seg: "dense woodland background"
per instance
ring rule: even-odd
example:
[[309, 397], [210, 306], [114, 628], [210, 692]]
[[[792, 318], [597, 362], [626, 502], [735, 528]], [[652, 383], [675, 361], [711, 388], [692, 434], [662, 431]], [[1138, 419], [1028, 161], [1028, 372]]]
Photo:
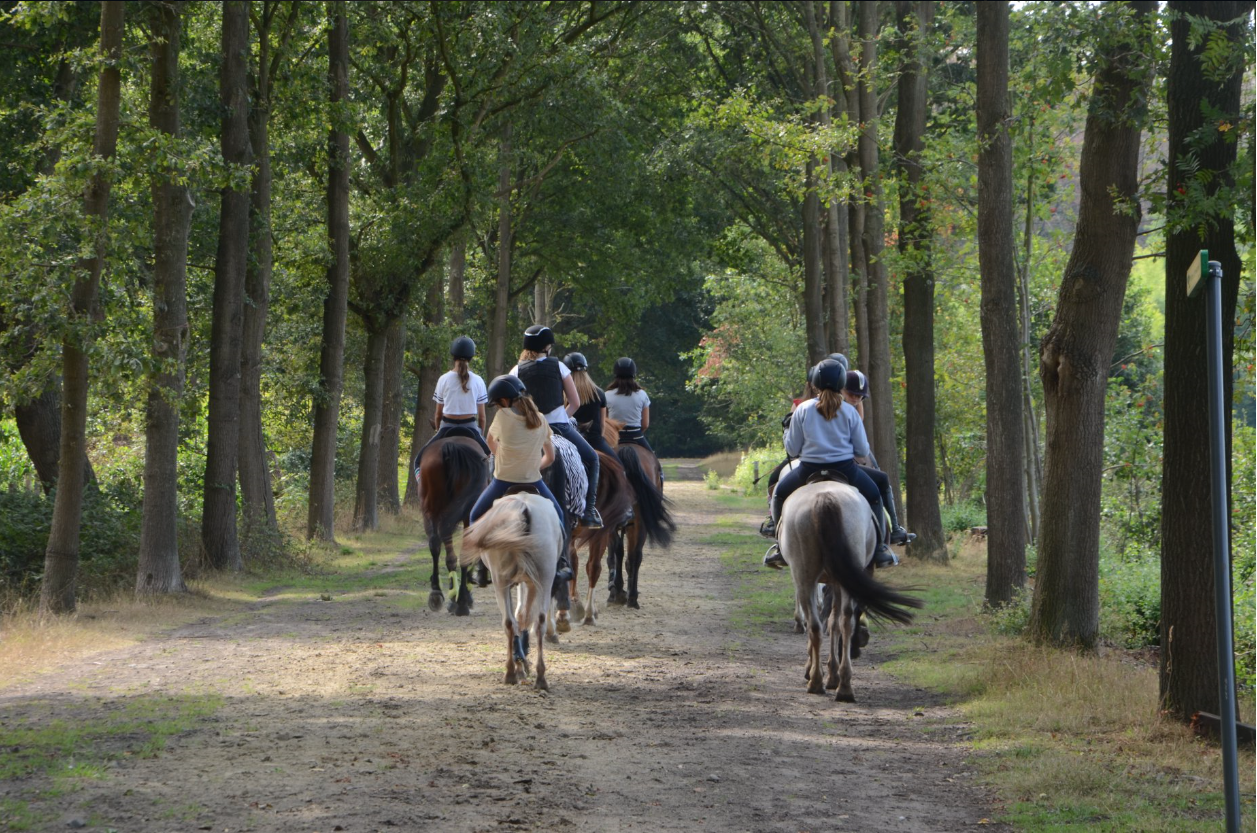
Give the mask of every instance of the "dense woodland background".
[[38, 595], [47, 612], [73, 611], [77, 595], [133, 585], [140, 594], [180, 592], [199, 570], [259, 569], [308, 557], [307, 540], [370, 527], [415, 498], [405, 463], [430, 434], [431, 392], [454, 335], [472, 335], [486, 379], [510, 367], [529, 322], [555, 326], [559, 352], [584, 351], [601, 379], [619, 355], [634, 356], [653, 400], [651, 441], [664, 456], [747, 451], [735, 481], [751, 490], [750, 464], [780, 459], [780, 418], [801, 390], [807, 365], [834, 349], [870, 375], [869, 434], [919, 540], [908, 554], [945, 562], [948, 532], [990, 527], [987, 602], [1037, 640], [1067, 647], [1160, 646], [1163, 696], [1173, 714], [1216, 708], [1201, 305], [1183, 297], [1183, 272], [1200, 247], [1223, 263], [1232, 420], [1233, 544], [1240, 682], [1254, 685], [1253, 30], [1252, 3], [695, 2], [253, 2], [0, 2], [0, 352], [7, 369], [0, 384], [0, 602]]

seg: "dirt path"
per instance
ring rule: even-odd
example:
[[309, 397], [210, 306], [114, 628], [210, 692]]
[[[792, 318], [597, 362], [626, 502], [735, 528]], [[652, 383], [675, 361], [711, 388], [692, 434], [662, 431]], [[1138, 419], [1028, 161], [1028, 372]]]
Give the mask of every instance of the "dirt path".
[[[937, 831], [969, 829], [993, 812], [965, 762], [965, 726], [924, 692], [905, 686], [876, 670], [884, 658], [875, 639], [856, 667], [856, 706], [806, 694], [802, 677], [805, 644], [784, 622], [759, 634], [730, 627], [730, 579], [719, 564], [720, 546], [705, 544], [724, 508], [698, 483], [669, 483], [682, 534], [669, 553], [647, 550], [642, 579], [642, 610], [602, 609], [598, 626], [576, 628], [548, 652], [550, 693], [501, 685], [504, 642], [492, 594], [481, 590], [470, 620], [425, 610], [426, 585], [407, 592], [369, 590], [328, 601], [279, 594], [239, 615], [190, 625], [136, 647], [102, 656], [0, 693], [0, 728], [9, 732], [133, 713], [160, 718], [164, 704], [207, 712], [176, 729], [156, 757], [129, 754], [126, 734], [100, 738], [117, 755], [102, 776], [31, 802], [29, 809], [49, 814], [32, 829], [273, 831], [492, 830]], [[40, 776], [0, 781], [0, 820], [13, 799], [27, 800], [50, 779]]]

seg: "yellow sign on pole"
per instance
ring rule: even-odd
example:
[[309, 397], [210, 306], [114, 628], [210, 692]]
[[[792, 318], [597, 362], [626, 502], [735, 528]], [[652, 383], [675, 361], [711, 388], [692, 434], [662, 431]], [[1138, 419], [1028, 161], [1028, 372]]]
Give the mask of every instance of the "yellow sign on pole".
[[1208, 250], [1201, 250], [1193, 261], [1187, 272], [1187, 294], [1189, 298], [1194, 298], [1202, 285], [1201, 278], [1208, 275]]

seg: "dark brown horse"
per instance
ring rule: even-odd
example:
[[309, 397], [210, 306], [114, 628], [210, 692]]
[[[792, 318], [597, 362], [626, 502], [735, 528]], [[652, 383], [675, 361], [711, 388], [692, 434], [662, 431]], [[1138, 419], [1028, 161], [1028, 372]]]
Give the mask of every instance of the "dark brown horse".
[[478, 443], [468, 437], [446, 437], [430, 445], [424, 450], [418, 463], [420, 501], [433, 564], [429, 608], [434, 611], [439, 610], [443, 600], [439, 571], [439, 556], [443, 544], [446, 555], [446, 568], [450, 575], [450, 612], [459, 616], [469, 615], [472, 603], [468, 568], [459, 566], [453, 547], [453, 536], [459, 525], [467, 526], [470, 511], [489, 481], [489, 463]]
[[[573, 576], [570, 586], [573, 615], [587, 625], [595, 624], [597, 613], [594, 598], [594, 591], [602, 570], [602, 557], [613, 545], [619, 531], [627, 524], [634, 498], [634, 494], [619, 459], [597, 451], [600, 463], [600, 476], [596, 498], [596, 505], [604, 525], [596, 530], [578, 525], [570, 542], [569, 555]], [[588, 559], [586, 563], [586, 574], [588, 582], [587, 605], [582, 604], [578, 586], [579, 563], [579, 549], [588, 547]], [[567, 611], [559, 611], [557, 628], [560, 633], [570, 630]]]
[[[662, 470], [657, 458], [649, 449], [636, 443], [619, 444], [619, 434], [624, 424], [608, 419], [604, 423], [604, 437], [615, 449], [633, 493], [633, 518], [617, 538], [609, 554], [610, 584], [608, 604], [627, 604], [629, 608], [639, 609], [638, 583], [645, 542], [665, 547], [670, 545], [676, 526], [671, 516], [670, 503], [663, 494]], [[628, 588], [625, 592], [626, 572]]]

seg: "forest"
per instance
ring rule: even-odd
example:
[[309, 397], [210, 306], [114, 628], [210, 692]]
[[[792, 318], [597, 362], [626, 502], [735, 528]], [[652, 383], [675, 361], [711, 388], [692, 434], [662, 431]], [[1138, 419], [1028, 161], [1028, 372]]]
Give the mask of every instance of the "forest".
[[554, 0], [550, 2], [69, 1], [0, 3], [0, 359], [0, 603], [67, 615], [92, 594], [181, 595], [195, 576], [294, 564], [342, 532], [371, 530], [418, 500], [411, 458], [433, 433], [433, 389], [457, 335], [475, 339], [474, 369], [488, 380], [513, 365], [525, 327], [542, 322], [557, 333], [557, 355], [581, 350], [601, 381], [619, 356], [633, 356], [654, 402], [650, 440], [665, 458], [740, 453], [733, 484], [753, 492], [752, 467], [780, 461], [780, 421], [820, 358], [841, 351], [870, 379], [866, 429], [916, 539], [907, 556], [946, 564], [951, 533], [988, 529], [985, 601], [1037, 643], [1087, 652], [1105, 644], [1159, 651], [1163, 708], [1179, 718], [1217, 709], [1202, 302], [1186, 297], [1183, 275], [1201, 248], [1221, 264], [1230, 455], [1231, 539], [1238, 683], [1254, 687], [1254, 4], [1233, 0], [1095, 3]]

